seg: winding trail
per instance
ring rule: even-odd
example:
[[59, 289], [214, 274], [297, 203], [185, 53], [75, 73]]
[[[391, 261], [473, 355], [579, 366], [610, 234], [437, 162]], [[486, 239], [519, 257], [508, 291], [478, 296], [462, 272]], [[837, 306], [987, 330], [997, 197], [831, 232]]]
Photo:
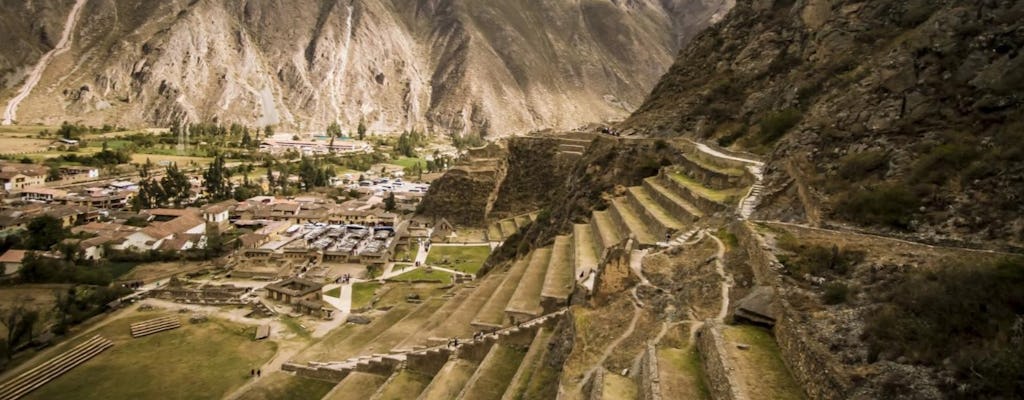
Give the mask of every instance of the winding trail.
[[19, 91], [8, 103], [5, 109], [2, 125], [11, 125], [15, 119], [18, 106], [31, 92], [41, 79], [43, 74], [53, 58], [61, 54], [70, 48], [71, 38], [75, 28], [80, 13], [87, 0], [77, 0], [69, 13], [60, 39], [53, 49], [44, 54], [25, 80], [25, 83]]
[[710, 238], [717, 243], [718, 249], [715, 260], [717, 273], [722, 277], [721, 292], [722, 301], [719, 313], [716, 317], [716, 321], [723, 324], [726, 316], [727, 316], [730, 303], [730, 292], [733, 285], [733, 277], [725, 272], [724, 261], [725, 245], [719, 238], [711, 234], [706, 233], [705, 236]]

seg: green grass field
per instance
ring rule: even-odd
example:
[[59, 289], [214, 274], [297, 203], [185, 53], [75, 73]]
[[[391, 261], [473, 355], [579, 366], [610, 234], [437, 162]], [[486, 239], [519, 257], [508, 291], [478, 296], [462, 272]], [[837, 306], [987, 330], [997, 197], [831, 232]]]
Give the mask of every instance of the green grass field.
[[395, 253], [394, 259], [398, 261], [414, 261], [415, 258], [418, 252], [419, 247], [419, 243], [413, 243], [409, 246], [399, 246], [399, 250]]
[[452, 274], [438, 270], [427, 271], [423, 268], [418, 268], [399, 275], [391, 279], [412, 281], [419, 280], [441, 280], [443, 284], [448, 284], [452, 282]]
[[401, 158], [392, 161], [391, 163], [397, 165], [401, 166], [405, 168], [410, 168], [419, 163], [425, 170], [426, 164], [426, 160], [422, 158], [401, 157]]
[[352, 293], [352, 309], [359, 309], [369, 306], [374, 296], [376, 291], [382, 285], [377, 282], [359, 282], [353, 284]]
[[72, 397], [78, 400], [103, 399], [220, 399], [250, 379], [249, 372], [269, 360], [276, 351], [276, 344], [269, 341], [253, 341], [254, 328], [214, 319], [202, 324], [190, 324], [185, 321], [181, 328], [136, 339], [131, 338], [128, 324], [161, 316], [156, 313], [147, 313], [116, 321], [100, 329], [97, 333], [115, 342], [114, 346], [86, 363], [74, 369], [26, 397], [30, 399], [51, 399]]
[[433, 265], [456, 270], [462, 272], [474, 274], [482, 267], [490, 252], [490, 246], [443, 246], [435, 245], [430, 248], [426, 261], [427, 265]]
[[340, 296], [341, 289], [342, 288], [338, 287], [324, 292], [324, 296], [339, 298]]

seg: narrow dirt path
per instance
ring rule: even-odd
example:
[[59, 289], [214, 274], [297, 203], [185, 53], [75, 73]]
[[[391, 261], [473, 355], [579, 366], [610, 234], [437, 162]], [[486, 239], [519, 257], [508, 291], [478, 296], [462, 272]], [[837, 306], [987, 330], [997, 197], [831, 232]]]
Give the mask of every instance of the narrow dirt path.
[[715, 261], [717, 273], [721, 276], [722, 280], [721, 287], [721, 293], [722, 301], [719, 313], [716, 317], [716, 321], [723, 324], [726, 316], [727, 316], [730, 303], [730, 292], [734, 284], [732, 276], [726, 273], [724, 264], [725, 246], [721, 240], [712, 234], [705, 234], [705, 237], [710, 238], [717, 243], [718, 249]]
[[39, 82], [43, 74], [53, 58], [61, 54], [69, 49], [71, 40], [80, 12], [87, 0], [77, 0], [69, 13], [60, 39], [53, 49], [43, 55], [25, 80], [25, 83], [15, 96], [8, 103], [4, 112], [3, 125], [11, 125], [16, 118], [17, 109], [20, 104], [31, 92]]

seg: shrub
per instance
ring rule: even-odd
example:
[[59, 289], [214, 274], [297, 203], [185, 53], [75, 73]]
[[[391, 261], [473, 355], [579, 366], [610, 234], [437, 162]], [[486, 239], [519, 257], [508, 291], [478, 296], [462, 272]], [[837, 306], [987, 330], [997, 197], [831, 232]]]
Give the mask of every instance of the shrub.
[[760, 125], [761, 130], [759, 136], [759, 140], [761, 144], [769, 144], [773, 143], [782, 137], [787, 132], [798, 124], [802, 117], [800, 110], [792, 109], [787, 109], [768, 115], [761, 120]]
[[818, 245], [801, 245], [791, 241], [779, 243], [783, 249], [795, 253], [791, 256], [781, 257], [780, 260], [789, 272], [801, 275], [808, 274], [819, 276], [829, 275], [836, 276], [842, 276], [848, 273], [852, 267], [864, 260], [866, 254], [862, 251], [841, 249], [834, 244], [831, 248]]
[[965, 171], [981, 154], [974, 146], [966, 143], [948, 143], [935, 147], [916, 161], [913, 166], [912, 177], [914, 182], [924, 183], [941, 184]]
[[945, 387], [951, 398], [1022, 398], [1024, 391], [1019, 379], [1024, 373], [1024, 352], [1020, 351], [1021, 332], [1020, 328], [1024, 305], [1024, 262], [1017, 259], [998, 262], [993, 265], [948, 265], [933, 271], [922, 271], [909, 274], [888, 288], [879, 300], [887, 304], [877, 312], [868, 314], [863, 338], [869, 346], [869, 360], [903, 358], [912, 363], [938, 367], [945, 365], [956, 378]]
[[920, 204], [918, 197], [904, 187], [894, 184], [889, 184], [871, 188], [866, 188], [857, 190], [840, 200], [836, 211], [847, 220], [861, 224], [886, 226], [899, 229], [907, 229]]
[[873, 173], [878, 172], [883, 172], [888, 163], [889, 158], [887, 152], [880, 150], [849, 154], [840, 160], [841, 164], [838, 171], [840, 176], [848, 181], [853, 182], [861, 181]]
[[825, 290], [822, 296], [822, 299], [825, 304], [833, 305], [845, 303], [848, 297], [850, 290], [846, 284], [839, 282], [834, 282], [827, 284], [824, 288]]

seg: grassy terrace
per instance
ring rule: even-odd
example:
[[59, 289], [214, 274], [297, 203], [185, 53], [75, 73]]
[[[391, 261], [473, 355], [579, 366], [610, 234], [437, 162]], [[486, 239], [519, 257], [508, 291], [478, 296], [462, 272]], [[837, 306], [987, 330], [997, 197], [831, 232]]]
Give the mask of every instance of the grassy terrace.
[[551, 331], [542, 327], [534, 339], [525, 355], [521, 361], [519, 368], [506, 390], [512, 397], [516, 399], [525, 398], [528, 387], [535, 374], [541, 368], [541, 364], [547, 349], [547, 345], [551, 336]]
[[352, 309], [359, 309], [369, 306], [378, 288], [380, 288], [381, 284], [377, 282], [360, 282], [352, 284]]
[[700, 156], [683, 153], [684, 158], [704, 169], [724, 175], [735, 176], [744, 176], [744, 170], [737, 167], [726, 167], [713, 164], [701, 158]]
[[694, 205], [664, 185], [660, 180], [655, 177], [650, 177], [645, 179], [644, 184], [648, 189], [650, 194], [653, 196], [657, 195], [668, 200], [671, 204], [675, 204], [685, 212], [698, 218], [703, 217], [703, 212]]
[[[750, 326], [725, 326], [723, 330], [723, 336], [727, 344], [728, 356], [733, 359], [736, 370], [736, 374], [748, 389], [748, 393], [756, 393], [766, 398], [785, 400], [796, 400], [805, 398], [801, 389], [794, 380], [786, 366], [782, 360], [778, 346], [768, 330], [762, 328]], [[733, 343], [742, 343], [751, 346], [748, 350], [738, 350]]]
[[[474, 330], [470, 325], [473, 319], [502, 282], [503, 274], [497, 273], [490, 273], [477, 282], [478, 287], [471, 292], [464, 300], [460, 301], [457, 308], [447, 316], [444, 322], [431, 331], [430, 336], [443, 338], [458, 337], [465, 337], [471, 334]], [[452, 303], [457, 299], [452, 299]]]
[[411, 168], [418, 163], [425, 171], [426, 167], [426, 160], [422, 158], [406, 157], [401, 157], [400, 159], [394, 160], [389, 163], [401, 166], [405, 168]]
[[745, 190], [742, 188], [723, 190], [716, 190], [704, 186], [699, 182], [693, 179], [688, 176], [677, 171], [671, 171], [668, 176], [697, 195], [706, 199], [719, 203], [730, 203], [735, 201], [744, 194]]
[[602, 240], [602, 247], [607, 248], [611, 247], [618, 243], [622, 235], [616, 227], [609, 210], [603, 211], [596, 211], [591, 214], [591, 218], [594, 219], [597, 227], [597, 232], [595, 232], [595, 239]]
[[495, 344], [477, 369], [470, 383], [466, 388], [467, 398], [479, 400], [500, 400], [518, 368], [525, 355], [525, 351], [513, 347], [500, 344]]
[[503, 324], [504, 318], [504, 311], [526, 269], [529, 262], [529, 258], [524, 258], [517, 261], [509, 270], [503, 281], [488, 299], [477, 315], [472, 322], [498, 326]]
[[430, 376], [411, 371], [407, 369], [401, 369], [398, 374], [382, 391], [379, 398], [381, 400], [397, 400], [414, 399], [424, 390], [431, 380]]
[[510, 236], [518, 231], [518, 227], [513, 219], [507, 219], [499, 221], [499, 223], [502, 234], [506, 237]]
[[495, 222], [490, 224], [487, 231], [488, 240], [493, 241], [500, 241], [504, 239], [500, 229], [499, 223]]
[[270, 374], [264, 373], [264, 377], [254, 386], [241, 395], [240, 398], [248, 400], [270, 400], [283, 399], [306, 400], [318, 400], [324, 397], [335, 385], [334, 383], [299, 377], [278, 371]]
[[573, 250], [571, 237], [567, 236], [558, 236], [555, 241], [550, 261], [544, 279], [542, 295], [562, 298], [563, 297], [568, 297], [572, 290], [574, 270], [572, 259], [572, 254]]
[[401, 274], [390, 279], [398, 280], [413, 281], [438, 280], [444, 284], [448, 284], [452, 282], [452, 275], [447, 272], [434, 269], [435, 270], [428, 271], [424, 268], [417, 268]]
[[455, 359], [447, 362], [437, 374], [419, 398], [426, 400], [448, 400], [456, 398], [477, 367], [477, 364], [465, 359]]
[[574, 244], [574, 260], [576, 267], [575, 273], [577, 278], [579, 273], [585, 268], [596, 268], [598, 260], [598, 256], [595, 252], [594, 247], [594, 236], [590, 229], [590, 225], [586, 224], [575, 224], [573, 236]]
[[622, 221], [626, 226], [630, 232], [632, 232], [640, 243], [651, 244], [655, 243], [659, 240], [651, 231], [648, 225], [642, 221], [638, 215], [628, 206], [625, 198], [615, 198], [613, 202], [614, 211], [618, 213]]
[[360, 372], [352, 372], [342, 380], [328, 395], [324, 397], [324, 400], [361, 400], [370, 398], [382, 384], [386, 381], [387, 377], [382, 375]]
[[538, 315], [542, 312], [540, 305], [540, 297], [543, 287], [547, 268], [551, 257], [552, 249], [548, 247], [546, 248], [536, 249], [531, 256], [529, 264], [513, 295], [510, 300], [506, 310], [512, 310], [531, 313]]
[[256, 341], [252, 339], [255, 328], [216, 319], [200, 324], [184, 324], [180, 328], [136, 339], [131, 338], [128, 325], [168, 314], [145, 313], [113, 322], [99, 329], [97, 333], [113, 341], [115, 346], [28, 395], [28, 399], [62, 399], [73, 393], [76, 400], [149, 398], [172, 399], [220, 399], [250, 379], [249, 371], [270, 359], [276, 351], [276, 344], [268, 341]]
[[419, 242], [415, 242], [408, 246], [403, 245], [399, 246], [393, 258], [398, 261], [414, 261], [419, 249]]
[[607, 371], [604, 375], [604, 381], [603, 398], [613, 400], [621, 400], [634, 399], [638, 398], [638, 389], [636, 384], [631, 378], [625, 377], [613, 372]]
[[642, 207], [648, 211], [658, 221], [666, 227], [673, 229], [682, 229], [686, 225], [651, 197], [651, 195], [644, 186], [637, 186], [628, 188], [630, 193]]
[[433, 298], [424, 301], [413, 311], [404, 318], [391, 326], [362, 347], [359, 355], [367, 355], [375, 353], [384, 353], [388, 352], [400, 344], [403, 340], [420, 332], [420, 329], [441, 306], [445, 304], [446, 299], [440, 298]]
[[372, 322], [367, 325], [361, 325], [347, 324], [331, 332], [321, 341], [305, 349], [294, 357], [294, 361], [298, 362], [317, 361], [334, 361], [347, 359], [359, 354], [361, 350], [374, 340], [379, 335], [400, 321], [414, 309], [416, 305], [408, 304], [400, 304], [386, 312], [374, 316]]
[[710, 400], [710, 393], [705, 378], [699, 355], [695, 347], [691, 346], [685, 349], [669, 348], [658, 349], [659, 372], [662, 391], [664, 398], [681, 399]]
[[426, 260], [427, 264], [455, 270], [466, 273], [475, 274], [482, 266], [489, 254], [491, 249], [488, 245], [478, 246], [452, 246], [432, 245]]

